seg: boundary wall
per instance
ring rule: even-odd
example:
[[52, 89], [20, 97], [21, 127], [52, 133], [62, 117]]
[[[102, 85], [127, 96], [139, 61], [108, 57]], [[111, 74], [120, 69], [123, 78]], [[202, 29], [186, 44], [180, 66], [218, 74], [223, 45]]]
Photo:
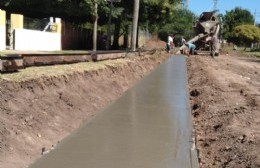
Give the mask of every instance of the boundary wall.
[[6, 15], [5, 11], [4, 11], [0, 9], [0, 50], [4, 50], [6, 47], [6, 43], [5, 45], [6, 41], [6, 34], [5, 36], [6, 32], [5, 21]]
[[[49, 25], [45, 25], [50, 27], [50, 32], [44, 31], [46, 30], [40, 31], [34, 30], [24, 29], [24, 16], [20, 14], [12, 14], [8, 17], [6, 12], [5, 11], [0, 9], [0, 51], [2, 50], [6, 50], [7, 48], [12, 50], [31, 51], [55, 51], [60, 50], [62, 49], [61, 42], [61, 20], [57, 17], [55, 23], [50, 19]], [[6, 18], [10, 18], [10, 24], [6, 25], [7, 21], [9, 23]], [[8, 26], [8, 30], [7, 32], [7, 28]]]
[[17, 50], [44, 51], [50, 51], [61, 50], [61, 34], [57, 33], [47, 32], [38, 31], [34, 30], [20, 29], [15, 29], [14, 32], [14, 38], [15, 36], [14, 45], [14, 49]]

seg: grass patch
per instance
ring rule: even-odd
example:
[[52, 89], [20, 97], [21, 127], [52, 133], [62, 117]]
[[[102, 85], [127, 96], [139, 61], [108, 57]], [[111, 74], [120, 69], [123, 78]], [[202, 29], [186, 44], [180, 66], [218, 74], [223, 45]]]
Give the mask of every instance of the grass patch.
[[72, 64], [58, 65], [49, 66], [33, 67], [29, 67], [25, 69], [19, 70], [18, 72], [12, 73], [0, 74], [0, 80], [17, 81], [25, 81], [31, 79], [39, 78], [44, 77], [51, 77], [63, 75], [67, 75], [72, 74], [76, 72], [81, 72], [97, 70], [106, 68], [106, 66], [115, 66], [113, 67], [121, 66], [126, 63], [130, 61], [129, 59], [118, 59], [116, 60], [109, 60], [97, 62], [85, 62]]
[[233, 50], [233, 46], [225, 45], [223, 47], [222, 45], [220, 49], [225, 52], [231, 53]]
[[243, 53], [249, 56], [252, 56], [260, 58], [260, 52], [245, 52]]
[[3, 57], [5, 56], [15, 54], [13, 55], [18, 54], [75, 54], [90, 53], [90, 51], [82, 50], [69, 50], [53, 51], [26, 51], [10, 50], [3, 50], [1, 51], [0, 52], [0, 58], [1, 56]]
[[238, 51], [242, 54], [243, 54], [247, 56], [251, 56], [260, 58], [260, 51], [251, 51], [250, 47], [249, 49], [248, 47], [245, 51], [244, 48], [238, 48]]

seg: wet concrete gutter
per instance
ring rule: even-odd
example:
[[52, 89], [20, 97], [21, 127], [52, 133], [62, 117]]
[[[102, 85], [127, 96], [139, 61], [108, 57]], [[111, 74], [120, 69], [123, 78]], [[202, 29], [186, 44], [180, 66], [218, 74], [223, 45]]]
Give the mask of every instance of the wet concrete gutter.
[[149, 75], [143, 79], [134, 87], [125, 92], [122, 97], [103, 110], [94, 118], [57, 145], [56, 149], [45, 155], [29, 168], [194, 168], [198, 167], [196, 155], [192, 141], [192, 128], [188, 92], [187, 90], [186, 61], [184, 56], [174, 56], [169, 59]]

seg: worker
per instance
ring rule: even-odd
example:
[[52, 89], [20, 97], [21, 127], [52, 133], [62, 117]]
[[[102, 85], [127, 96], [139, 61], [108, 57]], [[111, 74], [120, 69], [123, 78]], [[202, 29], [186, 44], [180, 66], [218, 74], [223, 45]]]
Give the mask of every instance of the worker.
[[168, 37], [167, 44], [167, 51], [169, 54], [171, 50], [174, 46], [173, 39], [174, 39], [174, 35], [172, 34], [171, 33]]
[[185, 53], [189, 56], [190, 55], [194, 55], [195, 50], [196, 46], [195, 44], [191, 43], [185, 43], [185, 44], [188, 48], [188, 52]]
[[213, 33], [210, 34], [211, 38], [210, 42], [211, 50], [211, 55], [214, 60], [216, 52], [217, 48], [218, 42], [217, 36]]
[[187, 42], [186, 41], [182, 35], [181, 37], [181, 45], [183, 45]]

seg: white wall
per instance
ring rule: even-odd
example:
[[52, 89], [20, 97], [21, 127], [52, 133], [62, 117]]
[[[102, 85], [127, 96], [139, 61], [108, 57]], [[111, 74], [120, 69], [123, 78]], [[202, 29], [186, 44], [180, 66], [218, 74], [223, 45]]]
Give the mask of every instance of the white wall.
[[0, 50], [5, 50], [6, 48], [6, 35], [5, 32], [6, 34], [5, 30], [5, 26], [0, 26]]
[[41, 51], [50, 51], [61, 50], [61, 35], [58, 33], [47, 32], [39, 31], [24, 29], [15, 29], [15, 35], [14, 33], [15, 38], [14, 43], [14, 49], [17, 50], [21, 50], [36, 51], [34, 50]]

